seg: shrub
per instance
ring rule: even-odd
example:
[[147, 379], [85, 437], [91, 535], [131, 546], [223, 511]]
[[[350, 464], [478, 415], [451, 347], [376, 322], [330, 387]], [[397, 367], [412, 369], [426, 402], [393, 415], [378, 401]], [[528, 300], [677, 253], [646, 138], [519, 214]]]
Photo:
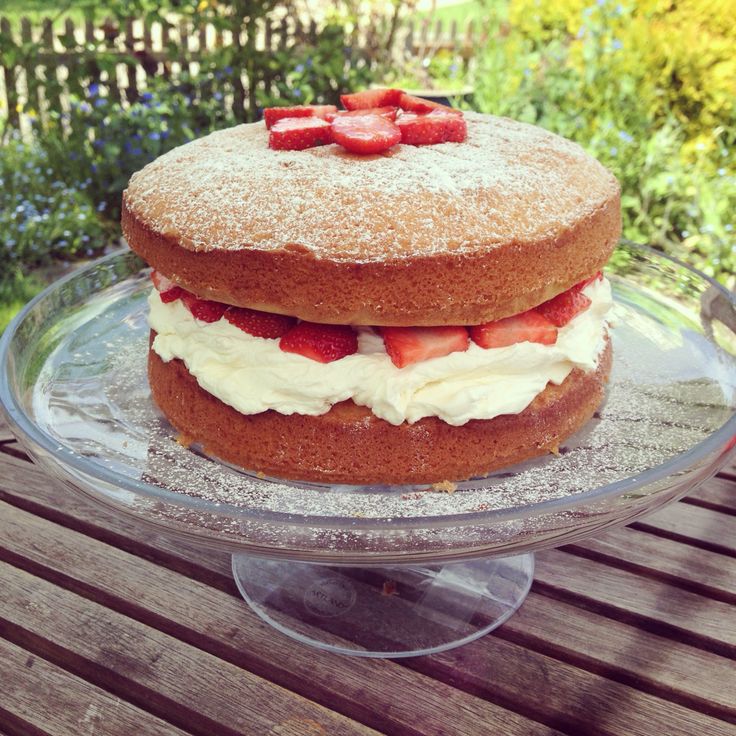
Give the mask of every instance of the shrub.
[[21, 283], [29, 270], [48, 264], [54, 260], [64, 260], [81, 255], [92, 256], [107, 245], [109, 234], [99, 218], [96, 206], [90, 194], [91, 179], [87, 178], [73, 187], [59, 176], [45, 152], [36, 145], [24, 143], [16, 137], [0, 149], [0, 250], [3, 266], [0, 276], [0, 287], [6, 293]]
[[[495, 15], [495, 32], [480, 56], [474, 103], [479, 109], [535, 123], [580, 143], [614, 172], [621, 183], [625, 237], [657, 246], [685, 259], [729, 285], [735, 285], [736, 262], [732, 216], [736, 206], [736, 168], [727, 153], [736, 137], [736, 116], [724, 108], [711, 107], [713, 124], [707, 125], [702, 116], [692, 120], [685, 118], [685, 104], [662, 103], [671, 90], [659, 88], [660, 70], [646, 67], [655, 56], [644, 41], [620, 40], [625, 28], [633, 35], [638, 11], [603, 0], [588, 6], [571, 1], [559, 5], [543, 0], [513, 3], [509, 17]], [[691, 85], [687, 67], [677, 67], [675, 72]], [[578, 9], [575, 23], [570, 8]], [[509, 18], [515, 18], [519, 25], [509, 24]]]
[[70, 112], [52, 112], [48, 130], [38, 137], [38, 145], [42, 146], [53, 169], [65, 172], [66, 181], [75, 184], [88, 181], [87, 189], [93, 192], [109, 219], [115, 221], [119, 218], [121, 195], [131, 175], [158, 156], [175, 147], [213, 130], [235, 124], [234, 116], [223, 103], [223, 93], [215, 92], [208, 97], [197, 93], [207, 76], [196, 81], [183, 74], [175, 83], [157, 79], [137, 101], [125, 109], [102, 94], [96, 84], [91, 84], [84, 99], [72, 96]]

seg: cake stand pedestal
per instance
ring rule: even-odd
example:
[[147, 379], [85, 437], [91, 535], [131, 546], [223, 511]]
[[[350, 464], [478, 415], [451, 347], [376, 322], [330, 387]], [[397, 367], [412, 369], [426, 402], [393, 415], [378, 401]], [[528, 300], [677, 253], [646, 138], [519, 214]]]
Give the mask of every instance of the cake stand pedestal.
[[401, 565], [386, 567], [359, 567], [276, 560], [235, 553], [232, 558], [232, 570], [239, 590], [252, 609], [265, 621], [283, 633], [303, 643], [338, 653], [365, 657], [396, 658], [431, 654], [463, 645], [493, 630], [509, 618], [521, 605], [528, 593], [533, 579], [534, 554], [482, 559], [438, 565]]

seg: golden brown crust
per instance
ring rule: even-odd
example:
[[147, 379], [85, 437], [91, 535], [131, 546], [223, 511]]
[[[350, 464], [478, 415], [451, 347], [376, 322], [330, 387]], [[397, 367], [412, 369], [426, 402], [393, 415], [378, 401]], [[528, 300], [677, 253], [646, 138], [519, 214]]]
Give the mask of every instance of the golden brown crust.
[[576, 368], [560, 386], [551, 384], [519, 415], [503, 415], [490, 420], [473, 420], [457, 428], [437, 418], [425, 418], [413, 424], [392, 425], [350, 401], [341, 402], [322, 416], [284, 415], [271, 411], [245, 416], [200, 388], [181, 360], [163, 361], [153, 350], [149, 350], [149, 380], [154, 401], [182, 435], [205, 446], [206, 451], [226, 461], [271, 476], [292, 479], [358, 484], [383, 483], [429, 483], [467, 479], [554, 450], [589, 420], [602, 401], [611, 363], [611, 348], [609, 343], [596, 371], [586, 374]]
[[332, 145], [295, 152], [269, 150], [262, 124], [241, 126], [206, 137], [162, 156], [133, 177], [123, 199], [122, 226], [129, 245], [157, 270], [202, 297], [320, 322], [384, 325], [477, 324], [527, 310], [603, 268], [620, 236], [619, 187], [614, 177], [577, 145], [535, 127], [504, 119], [467, 113], [468, 137], [466, 143], [429, 146], [399, 146], [382, 156], [355, 157]]

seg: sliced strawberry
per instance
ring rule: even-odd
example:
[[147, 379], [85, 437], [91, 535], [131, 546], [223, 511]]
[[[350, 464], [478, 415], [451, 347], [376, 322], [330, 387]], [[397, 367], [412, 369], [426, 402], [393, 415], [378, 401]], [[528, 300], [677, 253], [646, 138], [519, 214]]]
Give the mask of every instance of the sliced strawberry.
[[320, 118], [310, 117], [306, 118], [287, 118], [277, 121], [270, 130], [269, 139], [269, 147], [276, 150], [301, 150], [311, 147], [327, 144], [331, 142], [331, 134], [330, 123]]
[[335, 114], [337, 111], [337, 107], [334, 105], [312, 105], [306, 106], [311, 109], [313, 117], [324, 119], [329, 121], [328, 116]]
[[225, 320], [247, 333], [257, 337], [268, 338], [278, 338], [285, 334], [296, 322], [295, 318], [283, 315], [265, 312], [242, 307], [229, 306], [224, 313]]
[[170, 303], [182, 297], [186, 291], [162, 274], [154, 270], [150, 274], [155, 287], [159, 293], [159, 297], [163, 303]]
[[377, 114], [391, 121], [395, 121], [398, 111], [398, 107], [392, 106], [384, 106], [384, 107], [360, 109], [349, 111], [340, 111], [333, 113], [328, 113], [324, 118], [330, 122], [331, 122], [337, 117], [356, 116], [368, 114]]
[[173, 286], [172, 288], [165, 291], [159, 292], [159, 297], [163, 303], [170, 303], [178, 299], [180, 299], [187, 293], [184, 289], [178, 286]]
[[418, 97], [402, 92], [398, 100], [398, 105], [402, 110], [419, 114], [431, 112], [433, 110], [440, 110], [458, 116], [462, 116], [462, 111], [450, 107], [439, 103]]
[[286, 118], [298, 118], [313, 117], [325, 119], [328, 114], [334, 114], [337, 110], [336, 105], [305, 105], [301, 106], [264, 108], [264, 121], [268, 130], [279, 120]]
[[571, 288], [577, 291], [581, 291], [585, 289], [588, 285], [592, 284], [595, 280], [602, 281], [603, 279], [603, 275], [602, 271], [598, 271], [592, 276], [579, 282], [572, 287]]
[[532, 342], [544, 344], [554, 344], [557, 339], [557, 328], [550, 320], [532, 309], [528, 311], [509, 317], [470, 327], [470, 335], [474, 342], [483, 348], [492, 348], [503, 347], [522, 342]]
[[469, 343], [467, 328], [460, 326], [441, 326], [437, 327], [380, 327], [386, 350], [393, 363], [400, 369], [407, 365], [432, 358], [445, 356], [453, 352], [467, 350]]
[[346, 110], [351, 111], [359, 109], [376, 108], [387, 106], [398, 106], [400, 96], [404, 93], [400, 90], [396, 89], [371, 89], [366, 91], [351, 94], [341, 95], [340, 99], [342, 104]]
[[436, 144], [446, 142], [464, 142], [467, 132], [467, 127], [464, 117], [437, 111], [426, 114], [405, 113], [398, 117], [396, 123], [401, 131], [401, 143], [416, 145]]
[[289, 330], [281, 339], [279, 345], [282, 351], [296, 353], [322, 363], [332, 362], [357, 352], [358, 346], [357, 335], [351, 327], [346, 325], [334, 325], [309, 322], [300, 322]]
[[587, 296], [573, 287], [542, 304], [537, 307], [537, 311], [558, 327], [561, 327], [565, 325], [578, 314], [588, 308], [591, 303], [591, 299]]
[[195, 295], [189, 292], [184, 292], [181, 298], [184, 303], [195, 318], [208, 323], [216, 322], [222, 317], [228, 307], [228, 305], [213, 301], [199, 298]]
[[313, 116], [313, 112], [310, 106], [293, 106], [289, 107], [281, 107], [265, 108], [263, 114], [266, 127], [269, 131], [277, 121], [286, 118], [304, 118]]
[[363, 155], [380, 153], [390, 148], [401, 141], [401, 132], [395, 123], [377, 114], [367, 114], [354, 116], [339, 116], [332, 121], [332, 139], [349, 151]]

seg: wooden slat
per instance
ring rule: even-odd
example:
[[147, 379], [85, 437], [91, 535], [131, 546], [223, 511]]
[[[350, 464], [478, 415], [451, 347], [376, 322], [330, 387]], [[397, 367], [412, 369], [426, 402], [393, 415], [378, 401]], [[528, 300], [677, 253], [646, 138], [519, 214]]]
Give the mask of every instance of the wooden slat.
[[[316, 723], [328, 733], [367, 736], [376, 732], [252, 674], [158, 631], [7, 564], [0, 562], [0, 582], [3, 592], [3, 606], [0, 615], [0, 631], [2, 635], [51, 660], [62, 660], [67, 668], [137, 705], [143, 705], [156, 715], [163, 714], [176, 725], [198, 735], [207, 736], [213, 732], [229, 736], [245, 733], [261, 733], [290, 720]], [[104, 568], [104, 560], [97, 559], [97, 564]]]
[[681, 640], [725, 656], [736, 656], [736, 628], [733, 624], [733, 606], [673, 587], [662, 581], [649, 579], [621, 569], [556, 550], [547, 550], [537, 555], [535, 575], [535, 583], [540, 592], [569, 600], [622, 621], [635, 622], [659, 633], [667, 633]]
[[736, 513], [736, 478], [729, 478], [725, 476], [717, 476], [704, 483], [689, 496], [684, 499], [685, 501], [695, 503], [701, 502], [716, 510], [726, 511]]
[[647, 531], [691, 544], [695, 546], [736, 557], [736, 537], [733, 517], [708, 509], [688, 504], [675, 503], [665, 507], [653, 515], [633, 524], [633, 528]]
[[522, 705], [530, 716], [538, 718], [563, 731], [588, 736], [648, 736], [661, 732], [671, 736], [691, 736], [697, 733], [706, 733], [710, 735], [733, 736], [733, 726], [723, 721], [621, 684], [491, 635], [463, 647], [411, 661], [412, 667], [480, 694]]
[[544, 653], [607, 677], [720, 717], [736, 720], [736, 671], [731, 660], [611, 619], [560, 601], [532, 592], [517, 613], [508, 620], [495, 635]]
[[[662, 579], [698, 593], [731, 603], [736, 603], [736, 561], [723, 555], [701, 549], [694, 549], [692, 546], [629, 528], [622, 528], [609, 531], [597, 538], [590, 538], [579, 544], [565, 546], [565, 550], [607, 562], [611, 564]], [[733, 520], [733, 530], [736, 535], [736, 520]], [[682, 505], [686, 512], [688, 505]]]
[[[18, 128], [20, 119], [17, 107], [19, 100], [17, 86], [17, 71], [14, 65], [2, 66], [4, 86], [7, 100], [7, 113], [9, 121], [12, 126]], [[7, 37], [11, 37], [12, 32], [10, 23], [6, 17], [0, 17], [0, 31]]]
[[[417, 674], [410, 674], [394, 663], [383, 660], [349, 659], [301, 646], [274, 632], [248, 609], [235, 592], [225, 593], [12, 507], [3, 505], [0, 511], [0, 536], [3, 540], [0, 555], [71, 590], [112, 607], [217, 655], [336, 709], [388, 733], [403, 733], [442, 734], [444, 720], [451, 717], [460, 734], [488, 734], [488, 729], [509, 734], [551, 734], [553, 730], [500, 707]], [[183, 607], [176, 604], [179, 599], [188, 602]], [[228, 561], [219, 557], [223, 569]]]
[[70, 736], [74, 734], [104, 734], [110, 736], [186, 736], [186, 732], [138, 708], [86, 681], [7, 641], [0, 639], [0, 681], [2, 689], [0, 696], [0, 733], [29, 733], [32, 729], [49, 736]]

